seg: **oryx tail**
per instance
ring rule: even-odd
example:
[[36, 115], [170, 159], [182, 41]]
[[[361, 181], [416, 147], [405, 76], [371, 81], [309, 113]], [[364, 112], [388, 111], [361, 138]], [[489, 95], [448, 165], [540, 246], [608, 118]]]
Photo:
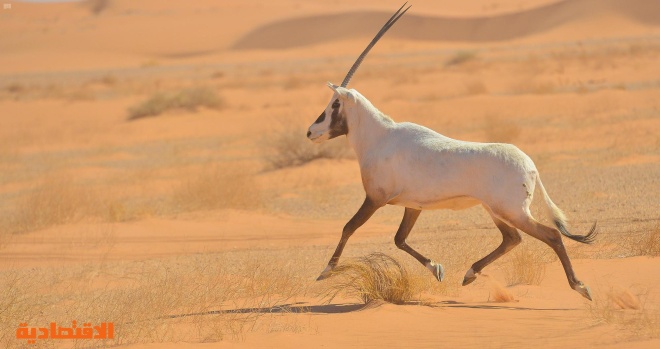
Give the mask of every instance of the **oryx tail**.
[[537, 183], [542, 193], [550, 215], [552, 218], [555, 225], [563, 235], [573, 240], [583, 243], [590, 244], [594, 241], [597, 234], [596, 228], [597, 223], [596, 221], [586, 235], [575, 235], [569, 232], [567, 228], [566, 217], [562, 210], [558, 207], [555, 204], [551, 199], [546, 191], [538, 174], [537, 175]]

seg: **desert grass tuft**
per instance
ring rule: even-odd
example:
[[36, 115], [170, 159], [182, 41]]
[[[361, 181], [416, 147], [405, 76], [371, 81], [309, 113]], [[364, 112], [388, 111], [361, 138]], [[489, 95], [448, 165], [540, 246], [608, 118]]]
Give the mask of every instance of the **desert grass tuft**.
[[589, 302], [586, 306], [587, 311], [593, 321], [598, 324], [605, 324], [614, 326], [622, 333], [632, 338], [660, 338], [660, 309], [650, 307], [646, 300], [647, 294], [636, 294], [630, 289], [626, 289], [619, 287], [609, 287], [603, 292], [595, 294], [593, 302]]
[[[73, 320], [95, 323], [113, 322], [115, 327], [115, 339], [92, 343], [84, 340], [71, 343], [74, 348], [110, 347], [135, 343], [190, 342], [215, 342], [230, 338], [239, 338], [249, 331], [256, 330], [259, 326], [276, 328], [280, 331], [304, 331], [304, 324], [281, 324], [279, 318], [263, 319], [275, 309], [283, 309], [293, 296], [305, 293], [306, 284], [299, 277], [289, 261], [275, 261], [264, 265], [262, 256], [242, 257], [238, 260], [222, 255], [196, 255], [166, 259], [104, 264], [103, 270], [93, 265], [21, 269], [0, 272], [0, 348], [22, 348], [26, 343], [16, 341], [15, 330], [20, 322], [26, 322], [31, 326], [41, 326], [49, 323], [68, 324]], [[52, 348], [55, 343], [43, 339], [30, 347], [37, 348]]]
[[80, 217], [81, 213], [85, 210], [89, 203], [89, 193], [79, 186], [75, 186], [73, 182], [70, 178], [62, 177], [53, 177], [51, 178], [46, 178], [42, 183], [19, 199], [16, 206], [13, 214], [6, 225], [6, 229], [12, 233], [22, 233], [36, 230], [67, 223], [72, 222]]
[[544, 253], [525, 246], [520, 246], [509, 253], [508, 260], [510, 261], [503, 266], [504, 270], [505, 278], [507, 285], [516, 285], [520, 284], [527, 285], [539, 285], [545, 276], [546, 264]]
[[220, 109], [225, 106], [225, 102], [215, 90], [209, 87], [192, 87], [177, 91], [156, 93], [144, 101], [128, 109], [128, 120], [133, 120], [153, 116], [157, 116], [167, 112], [181, 110], [194, 112], [202, 107], [213, 109]]
[[629, 232], [622, 234], [610, 235], [608, 240], [617, 246], [615, 253], [619, 256], [624, 256], [628, 257], [633, 256], [646, 256], [655, 257], [660, 256], [660, 226], [653, 228], [639, 232]]
[[22, 84], [17, 82], [13, 82], [5, 87], [6, 91], [10, 93], [17, 94], [23, 93], [29, 89], [26, 86]]
[[324, 298], [329, 302], [339, 295], [356, 298], [365, 304], [379, 300], [395, 304], [402, 304], [420, 300], [420, 292], [419, 285], [403, 265], [395, 259], [382, 253], [373, 253], [364, 257], [342, 263], [333, 270], [328, 288], [322, 293]]
[[[33, 277], [33, 275], [14, 270], [11, 270], [0, 273], [0, 345], [4, 348], [8, 348], [16, 343], [15, 329], [19, 322], [30, 322], [38, 315], [32, 310], [43, 304], [35, 294], [34, 290], [38, 289], [39, 284], [44, 281]], [[27, 290], [33, 290], [30, 292], [24, 292]]]
[[230, 208], [241, 209], [253, 209], [261, 207], [261, 198], [258, 184], [253, 174], [247, 169], [240, 166], [205, 165], [189, 174], [179, 185], [175, 187], [172, 196], [173, 204], [175, 212], [180, 212]]
[[655, 257], [660, 256], [660, 226], [656, 226], [655, 228], [647, 232], [640, 237], [639, 242], [636, 246], [636, 252], [640, 255], [651, 256]]
[[458, 51], [451, 57], [445, 62], [445, 67], [457, 66], [474, 60], [477, 58], [477, 52], [475, 51]]
[[306, 137], [304, 128], [291, 125], [282, 125], [281, 127], [274, 129], [271, 135], [267, 136], [262, 143], [264, 151], [263, 158], [270, 169], [278, 169], [303, 165], [317, 159], [350, 159], [354, 157], [353, 153], [345, 140], [341, 139], [331, 141], [320, 144], [314, 144]]
[[99, 15], [108, 9], [111, 5], [111, 0], [84, 0], [83, 5], [87, 7], [91, 13], [95, 15]]

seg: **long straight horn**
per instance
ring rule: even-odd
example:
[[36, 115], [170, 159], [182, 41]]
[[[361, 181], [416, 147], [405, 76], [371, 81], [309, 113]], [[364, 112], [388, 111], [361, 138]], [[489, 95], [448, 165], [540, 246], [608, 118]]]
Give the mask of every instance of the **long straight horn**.
[[406, 13], [406, 12], [412, 5], [408, 6], [402, 13], [401, 10], [406, 6], [407, 2], [406, 1], [396, 12], [384, 25], [361, 54], [350, 69], [342, 83], [340, 87], [346, 87], [351, 79], [353, 75], [360, 65], [368, 53], [371, 49], [387, 31], [398, 19]]

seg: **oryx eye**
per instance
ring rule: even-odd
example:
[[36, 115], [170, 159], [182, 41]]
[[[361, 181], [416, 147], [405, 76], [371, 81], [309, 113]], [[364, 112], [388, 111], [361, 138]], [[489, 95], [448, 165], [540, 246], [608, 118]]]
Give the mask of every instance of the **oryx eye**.
[[336, 101], [332, 104], [332, 108], [335, 109], [336, 109], [340, 107], [340, 103], [337, 101]]

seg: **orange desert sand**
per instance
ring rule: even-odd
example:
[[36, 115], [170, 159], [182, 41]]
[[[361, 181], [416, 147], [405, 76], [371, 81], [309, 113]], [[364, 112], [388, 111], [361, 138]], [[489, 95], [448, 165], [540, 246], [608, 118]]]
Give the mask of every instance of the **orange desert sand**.
[[[411, 9], [380, 41], [349, 84], [396, 121], [414, 121], [458, 140], [514, 143], [535, 161], [550, 196], [567, 214], [572, 232], [583, 235], [596, 220], [600, 234], [592, 246], [563, 239], [578, 277], [592, 288], [592, 303], [571, 289], [552, 249], [524, 234], [522, 245], [486, 268], [472, 285], [460, 286], [466, 270], [500, 243], [501, 235], [483, 208], [423, 212], [407, 243], [446, 267], [446, 279], [442, 283], [392, 242], [404, 209], [390, 206], [380, 209], [347, 243], [342, 263], [380, 251], [400, 261], [409, 273], [412, 297], [402, 304], [363, 302], [348, 291], [329, 298], [340, 277], [315, 282], [338, 242], [342, 228], [364, 199], [358, 165], [343, 136], [320, 147], [307, 140], [304, 133], [332, 97], [325, 81], [339, 84], [356, 57], [401, 1], [198, 0], [194, 1], [117, 0], [53, 3], [32, 3], [4, 0], [0, 19], [0, 348], [321, 348], [660, 348], [660, 2], [653, 0], [414, 0]], [[114, 340], [15, 339], [19, 323], [45, 328], [51, 322], [69, 326], [71, 321], [115, 324]], [[532, 210], [537, 218], [549, 225], [538, 190]], [[169, 109], [156, 116], [140, 117], [160, 108]]]

